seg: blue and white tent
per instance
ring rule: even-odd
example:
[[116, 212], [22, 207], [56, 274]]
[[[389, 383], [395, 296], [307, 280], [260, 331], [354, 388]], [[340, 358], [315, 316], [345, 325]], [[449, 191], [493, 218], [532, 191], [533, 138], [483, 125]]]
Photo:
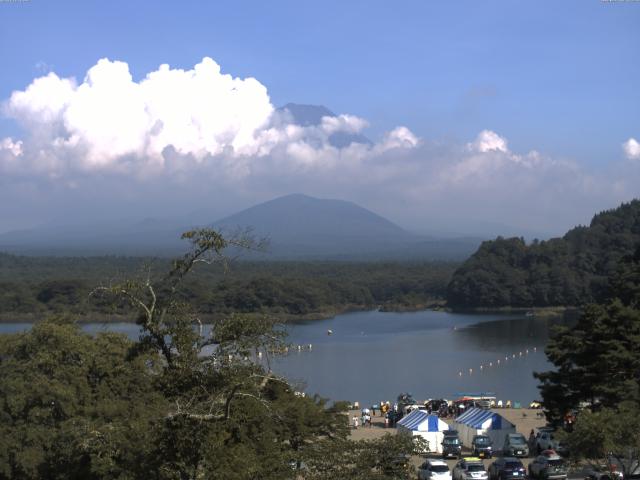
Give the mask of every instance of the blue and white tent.
[[492, 411], [478, 408], [472, 408], [455, 418], [455, 428], [458, 430], [460, 439], [464, 445], [470, 447], [474, 435], [487, 435], [492, 439], [494, 449], [501, 449], [504, 442], [505, 436], [509, 433], [516, 433], [515, 425], [508, 421], [499, 414]]
[[410, 433], [413, 436], [419, 436], [428, 441], [429, 447], [429, 452], [442, 453], [442, 444], [443, 434], [442, 432], [449, 429], [449, 425], [434, 414], [430, 415], [425, 411], [421, 410], [414, 410], [409, 414], [402, 418], [397, 424], [398, 432]]

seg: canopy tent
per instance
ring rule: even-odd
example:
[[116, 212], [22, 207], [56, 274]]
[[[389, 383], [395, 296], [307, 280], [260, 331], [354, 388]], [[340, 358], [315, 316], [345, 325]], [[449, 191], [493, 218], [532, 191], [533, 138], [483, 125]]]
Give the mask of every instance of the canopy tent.
[[428, 452], [442, 453], [442, 444], [443, 434], [442, 432], [449, 429], [449, 425], [434, 414], [430, 415], [425, 411], [419, 410], [414, 410], [409, 414], [402, 418], [397, 424], [398, 431], [421, 437], [428, 441]]
[[516, 433], [515, 426], [499, 414], [488, 410], [477, 408], [472, 408], [455, 418], [455, 428], [458, 430], [460, 439], [465, 446], [470, 447], [474, 435], [486, 435], [491, 438], [494, 448], [500, 449], [504, 442], [505, 436], [509, 433]]

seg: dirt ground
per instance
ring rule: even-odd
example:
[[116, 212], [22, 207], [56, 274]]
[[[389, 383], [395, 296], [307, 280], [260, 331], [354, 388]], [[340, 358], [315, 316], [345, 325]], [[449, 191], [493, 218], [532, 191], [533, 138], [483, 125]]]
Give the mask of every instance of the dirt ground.
[[[545, 418], [538, 415], [541, 410], [527, 409], [492, 409], [501, 415], [516, 426], [516, 431], [523, 434], [527, 439], [531, 430], [545, 425]], [[384, 428], [384, 417], [378, 415], [372, 417], [372, 427], [367, 427], [359, 426], [358, 429], [351, 429], [351, 438], [354, 440], [373, 439], [382, 437], [386, 434], [396, 434], [396, 428]], [[412, 459], [412, 464], [417, 467], [424, 462], [425, 456], [414, 456]], [[349, 413], [350, 423], [354, 415], [360, 417], [360, 411], [353, 410]], [[454, 458], [446, 461], [451, 470], [457, 461]], [[484, 459], [485, 468], [494, 461], [493, 459]], [[531, 459], [523, 457], [522, 461], [526, 468]], [[454, 419], [444, 419], [447, 423], [452, 424]], [[438, 456], [433, 456], [433, 458], [441, 458]], [[466, 453], [463, 448], [463, 455]]]

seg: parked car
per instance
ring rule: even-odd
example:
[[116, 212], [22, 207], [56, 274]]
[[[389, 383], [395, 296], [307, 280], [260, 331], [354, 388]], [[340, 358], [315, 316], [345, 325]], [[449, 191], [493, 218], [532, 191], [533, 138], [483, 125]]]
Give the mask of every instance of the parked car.
[[418, 480], [453, 480], [448, 465], [444, 461], [436, 460], [426, 460], [418, 469]]
[[[608, 462], [598, 465], [593, 464], [589, 465], [585, 471], [585, 480], [623, 480], [623, 478], [638, 478], [638, 474], [634, 475], [633, 472], [627, 472], [627, 477], [623, 473], [624, 467], [621, 465], [619, 460], [613, 457], [609, 457]], [[636, 469], [640, 469], [637, 465], [636, 463]]]
[[555, 439], [553, 431], [546, 429], [541, 429], [538, 434], [536, 438], [535, 450], [539, 456], [543, 450], [553, 450], [560, 455], [567, 455], [568, 451], [564, 443], [559, 441]]
[[622, 480], [623, 476], [622, 472], [616, 471], [610, 471], [607, 467], [599, 468], [591, 467], [585, 471], [585, 480]]
[[567, 479], [568, 468], [563, 459], [552, 450], [547, 450], [535, 458], [529, 465], [528, 469], [529, 477], [545, 480], [558, 479]]
[[456, 433], [455, 435], [444, 435], [442, 443], [442, 454], [443, 458], [447, 458], [451, 457], [460, 458], [462, 453], [462, 444]]
[[485, 435], [475, 435], [472, 440], [472, 444], [471, 446], [473, 455], [482, 458], [492, 458], [492, 442], [491, 438]]
[[481, 459], [470, 457], [468, 458], [464, 458], [458, 461], [455, 466], [452, 473], [452, 480], [488, 480], [488, 476]]
[[526, 457], [529, 455], [529, 450], [527, 442], [525, 438], [522, 434], [516, 433], [510, 433], [506, 435], [502, 450], [503, 456]]
[[522, 479], [526, 479], [526, 471], [524, 466], [520, 460], [514, 457], [500, 457], [493, 462], [489, 467], [488, 471], [489, 479], [494, 480], [501, 480]]

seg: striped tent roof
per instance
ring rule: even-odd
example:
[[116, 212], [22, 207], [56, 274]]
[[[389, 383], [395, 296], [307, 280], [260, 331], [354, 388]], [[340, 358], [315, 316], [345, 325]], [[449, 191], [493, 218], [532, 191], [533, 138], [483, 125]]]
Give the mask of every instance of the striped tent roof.
[[415, 410], [400, 420], [398, 424], [410, 430], [418, 430], [419, 426], [426, 421], [427, 423], [427, 430], [425, 431], [434, 432], [441, 431], [440, 426], [440, 422], [444, 423], [439, 419], [437, 415], [430, 415], [425, 411], [419, 410]]
[[490, 428], [496, 430], [513, 427], [513, 425], [497, 413], [491, 411], [478, 408], [472, 408], [458, 416], [455, 421], [473, 428], [479, 429], [489, 420], [491, 420]]

